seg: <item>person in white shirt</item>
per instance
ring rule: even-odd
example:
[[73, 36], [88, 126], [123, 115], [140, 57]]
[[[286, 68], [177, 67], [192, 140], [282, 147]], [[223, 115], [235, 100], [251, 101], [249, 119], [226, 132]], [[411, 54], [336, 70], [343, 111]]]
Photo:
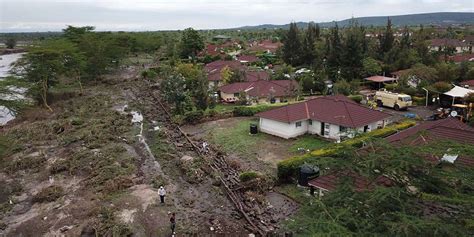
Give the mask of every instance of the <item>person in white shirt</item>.
[[160, 198], [161, 205], [162, 204], [164, 204], [164, 200], [166, 193], [166, 192], [163, 186], [160, 186], [159, 190], [158, 191]]

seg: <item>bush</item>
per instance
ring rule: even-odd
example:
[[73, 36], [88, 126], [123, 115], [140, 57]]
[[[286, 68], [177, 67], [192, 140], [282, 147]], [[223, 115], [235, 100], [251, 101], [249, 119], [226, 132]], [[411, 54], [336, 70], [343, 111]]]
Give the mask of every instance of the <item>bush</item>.
[[363, 97], [362, 95], [352, 95], [348, 96], [350, 99], [358, 103], [360, 103], [362, 101]]
[[252, 171], [246, 171], [248, 172], [244, 172], [239, 175], [239, 177], [240, 181], [245, 182], [253, 180], [261, 176], [260, 175], [260, 174], [256, 172]]
[[204, 112], [201, 110], [193, 110], [195, 111], [190, 111], [186, 112], [184, 116], [185, 116], [184, 119], [187, 123], [195, 123], [200, 121], [204, 116]]
[[426, 97], [422, 97], [412, 96], [413, 103], [416, 105], [418, 105], [422, 106], [426, 104]]
[[233, 111], [234, 116], [253, 116], [258, 113], [261, 112], [262, 112], [275, 108], [274, 106], [266, 105], [260, 105], [256, 106], [245, 106], [235, 107]]
[[50, 186], [43, 189], [37, 194], [33, 197], [33, 202], [52, 202], [56, 200], [63, 195], [64, 195], [64, 191], [62, 187], [58, 186]]
[[417, 123], [412, 120], [405, 120], [403, 122], [385, 127], [385, 128], [375, 130], [368, 133], [362, 134], [356, 137], [337, 144], [330, 145], [325, 148], [315, 150], [308, 154], [301, 156], [297, 156], [281, 161], [277, 164], [277, 175], [280, 180], [287, 180], [291, 177], [297, 175], [298, 170], [301, 165], [305, 163], [312, 163], [322, 157], [336, 156], [345, 150], [349, 148], [357, 148], [362, 147], [363, 143], [371, 139], [376, 138], [381, 138], [386, 137], [395, 133], [415, 125]]

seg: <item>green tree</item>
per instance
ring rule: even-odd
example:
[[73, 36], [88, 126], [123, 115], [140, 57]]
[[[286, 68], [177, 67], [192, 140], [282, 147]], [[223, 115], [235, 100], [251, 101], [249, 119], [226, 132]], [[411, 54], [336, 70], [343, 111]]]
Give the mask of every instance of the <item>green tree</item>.
[[379, 61], [376, 60], [370, 57], [366, 57], [368, 58], [364, 58], [363, 63], [364, 76], [368, 76], [367, 77], [376, 75], [380, 75], [381, 71], [382, 73], [382, 68]]
[[67, 28], [62, 30], [65, 38], [75, 43], [79, 43], [82, 39], [82, 38], [85, 34], [93, 32], [93, 30], [96, 28], [92, 26], [75, 27], [70, 25], [68, 25]]
[[52, 108], [49, 106], [48, 97], [50, 87], [58, 82], [59, 76], [65, 73], [66, 69], [65, 65], [66, 63], [65, 59], [67, 55], [67, 49], [56, 47], [63, 44], [59, 41], [49, 41], [40, 46], [33, 48], [23, 57], [16, 63], [16, 70], [21, 76], [25, 80], [32, 85], [27, 92], [40, 103], [52, 112]]
[[351, 22], [345, 33], [343, 56], [342, 60], [343, 64], [343, 77], [352, 80], [361, 78], [363, 67], [363, 59], [366, 52], [364, 52], [365, 38], [365, 28], [359, 26], [355, 20], [351, 20]]
[[203, 40], [198, 31], [197, 31], [192, 28], [188, 28], [183, 31], [181, 36], [180, 53], [181, 58], [185, 58], [190, 57], [194, 60], [200, 50], [204, 49], [204, 44]]
[[456, 81], [459, 77], [459, 73], [458, 66], [454, 64], [450, 63], [444, 63], [444, 62], [436, 65], [436, 69], [438, 73], [438, 80], [447, 82], [452, 83]]
[[284, 62], [293, 66], [296, 66], [301, 64], [301, 53], [302, 45], [301, 43], [299, 30], [295, 22], [291, 23], [290, 22], [290, 27], [288, 31], [284, 34], [283, 41], [282, 54], [282, 58]]
[[394, 45], [394, 39], [391, 20], [389, 17], [387, 20], [387, 24], [384, 33], [382, 34], [381, 35], [379, 39], [380, 43], [380, 55], [382, 56], [386, 53], [390, 51]]
[[327, 41], [327, 59], [328, 75], [332, 78], [339, 78], [339, 74], [343, 60], [343, 48], [337, 23], [336, 22], [335, 27], [331, 28], [331, 31], [329, 37]]
[[311, 22], [311, 23], [308, 24], [308, 27], [305, 33], [302, 46], [302, 58], [301, 60], [303, 64], [309, 65], [313, 65], [314, 62], [316, 58], [316, 53], [315, 44], [318, 37], [318, 33], [315, 24]]
[[187, 106], [187, 102], [189, 99], [188, 89], [186, 86], [186, 80], [183, 76], [176, 72], [170, 67], [163, 67], [161, 71], [161, 78], [164, 78], [162, 82], [161, 92], [163, 95], [165, 100], [169, 103], [174, 104], [174, 112], [177, 114], [184, 114], [185, 110]]
[[351, 86], [352, 85], [348, 82], [344, 80], [337, 81], [339, 82], [334, 83], [334, 89], [333, 89], [335, 94], [340, 94], [348, 96], [349, 95], [352, 93]]
[[16, 38], [12, 37], [8, 37], [6, 40], [5, 44], [8, 49], [12, 49], [15, 48], [15, 47], [17, 43], [17, 42]]

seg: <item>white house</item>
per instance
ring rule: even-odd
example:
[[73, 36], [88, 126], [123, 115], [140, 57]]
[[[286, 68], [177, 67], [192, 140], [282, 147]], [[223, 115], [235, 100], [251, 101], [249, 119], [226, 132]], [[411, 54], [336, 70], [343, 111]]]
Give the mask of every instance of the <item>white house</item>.
[[260, 119], [259, 124], [260, 131], [287, 139], [296, 137], [307, 133], [314, 134], [324, 137], [337, 140], [355, 136], [357, 134], [371, 131], [383, 127], [389, 123], [390, 114], [367, 108], [360, 105], [344, 96], [325, 96], [306, 101], [301, 103], [289, 105], [257, 114]]

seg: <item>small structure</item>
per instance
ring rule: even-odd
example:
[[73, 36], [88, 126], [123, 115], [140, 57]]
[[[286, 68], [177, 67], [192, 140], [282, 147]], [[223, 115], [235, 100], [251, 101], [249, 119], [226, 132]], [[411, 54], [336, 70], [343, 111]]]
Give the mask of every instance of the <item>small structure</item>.
[[318, 196], [323, 196], [325, 192], [329, 192], [334, 191], [346, 178], [351, 183], [355, 191], [359, 192], [367, 190], [371, 190], [377, 186], [384, 186], [389, 187], [393, 185], [393, 181], [388, 178], [384, 176], [379, 176], [372, 181], [368, 178], [351, 171], [343, 171], [339, 172], [336, 172], [321, 176], [311, 180], [308, 183], [309, 186], [316, 189], [318, 192]]
[[[448, 140], [460, 143], [474, 144], [474, 129], [455, 118], [447, 118], [442, 120], [432, 121], [426, 121], [420, 124], [397, 133], [384, 139], [394, 145], [405, 146], [409, 145], [414, 146], [424, 145], [442, 140]], [[435, 165], [439, 164], [441, 162], [449, 161], [455, 165], [474, 167], [474, 153], [470, 156], [472, 157], [455, 154], [451, 154], [448, 147], [447, 153], [441, 157], [438, 157], [433, 154], [424, 154], [422, 157], [429, 163]]]
[[474, 90], [469, 89], [458, 86], [454, 86], [450, 91], [443, 93], [443, 95], [451, 97], [451, 101], [452, 101], [451, 105], [455, 104], [457, 100], [458, 101], [462, 101], [465, 96], [471, 93], [474, 93]]
[[331, 139], [340, 140], [349, 137], [354, 137], [356, 134], [368, 132], [383, 127], [389, 123], [390, 114], [368, 108], [360, 105], [346, 97], [338, 95], [339, 96], [327, 96], [315, 98], [301, 103], [293, 104], [256, 114], [260, 119], [259, 123], [260, 131], [287, 139], [299, 136], [307, 133], [314, 134]]
[[398, 81], [398, 78], [391, 77], [379, 76], [373, 76], [365, 78], [365, 80], [378, 85], [378, 89], [380, 89], [381, 88], [383, 83], [393, 83]]

